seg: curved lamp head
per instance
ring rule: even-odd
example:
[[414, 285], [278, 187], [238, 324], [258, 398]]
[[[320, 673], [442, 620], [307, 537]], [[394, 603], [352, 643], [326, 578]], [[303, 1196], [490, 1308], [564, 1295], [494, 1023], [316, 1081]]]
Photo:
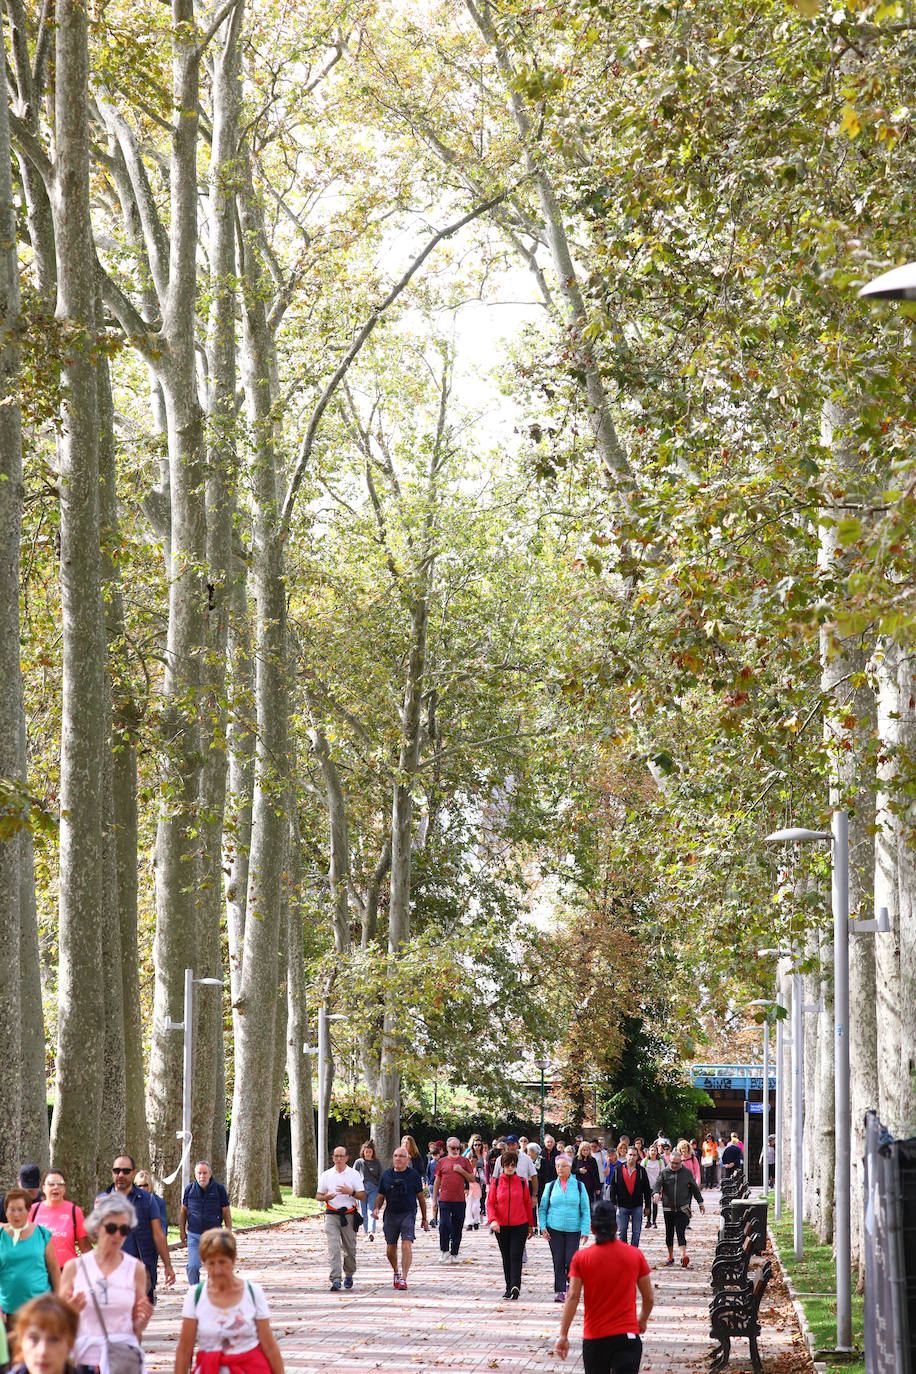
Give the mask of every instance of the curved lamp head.
[[874, 300], [916, 300], [916, 263], [910, 263], [891, 270], [879, 276], [861, 288], [858, 293], [858, 297]]
[[804, 828], [793, 827], [779, 830], [765, 837], [765, 843], [769, 844], [780, 843], [807, 842], [825, 840], [830, 840], [832, 837], [830, 832], [816, 831]]

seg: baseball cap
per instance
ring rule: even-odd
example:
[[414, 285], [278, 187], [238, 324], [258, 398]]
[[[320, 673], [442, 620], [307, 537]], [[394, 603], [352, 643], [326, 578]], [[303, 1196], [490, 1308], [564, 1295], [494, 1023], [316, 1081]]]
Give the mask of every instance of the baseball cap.
[[38, 1164], [28, 1164], [21, 1167], [19, 1171], [19, 1182], [22, 1187], [28, 1189], [35, 1189], [41, 1187], [41, 1173]]
[[519, 1139], [518, 1135], [511, 1134], [506, 1137], [507, 1144], [517, 1144]]

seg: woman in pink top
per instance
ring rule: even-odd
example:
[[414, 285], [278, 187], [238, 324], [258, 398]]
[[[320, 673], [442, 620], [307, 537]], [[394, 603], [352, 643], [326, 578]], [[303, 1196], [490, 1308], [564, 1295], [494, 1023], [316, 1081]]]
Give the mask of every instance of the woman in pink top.
[[682, 1158], [684, 1164], [693, 1176], [699, 1188], [701, 1181], [700, 1164], [689, 1142], [685, 1139], [681, 1139], [678, 1143], [678, 1150]]
[[97, 1242], [94, 1252], [67, 1261], [61, 1280], [61, 1295], [80, 1312], [79, 1334], [74, 1349], [74, 1363], [108, 1374], [107, 1342], [125, 1343], [137, 1349], [137, 1373], [143, 1370], [143, 1356], [140, 1344], [141, 1336], [154, 1311], [147, 1295], [147, 1275], [144, 1265], [137, 1259], [122, 1252], [122, 1245], [137, 1221], [136, 1211], [129, 1200], [116, 1192], [99, 1198], [87, 1222], [87, 1231]]
[[92, 1244], [88, 1236], [83, 1212], [78, 1206], [66, 1199], [66, 1179], [61, 1169], [53, 1168], [46, 1172], [42, 1185], [43, 1198], [32, 1206], [29, 1218], [51, 1231], [52, 1241], [59, 1264], [63, 1270], [68, 1260], [76, 1258], [77, 1250], [84, 1253], [92, 1249]]

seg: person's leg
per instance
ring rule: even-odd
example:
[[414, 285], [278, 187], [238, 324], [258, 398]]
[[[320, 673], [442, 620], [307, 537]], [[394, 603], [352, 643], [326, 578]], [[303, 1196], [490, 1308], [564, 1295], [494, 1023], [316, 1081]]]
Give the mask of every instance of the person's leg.
[[325, 1214], [324, 1227], [329, 1255], [329, 1278], [332, 1283], [340, 1281], [342, 1277], [341, 1258], [342, 1245], [341, 1238], [341, 1228], [337, 1216], [333, 1213]]
[[466, 1208], [466, 1202], [456, 1202], [451, 1205], [453, 1209], [452, 1217], [450, 1250], [453, 1257], [458, 1255], [464, 1227]]
[[398, 1263], [398, 1250], [397, 1243], [392, 1244], [386, 1242], [386, 1255], [396, 1277], [399, 1272]]
[[522, 1279], [522, 1259], [527, 1238], [528, 1228], [526, 1224], [509, 1227], [510, 1283], [510, 1290], [520, 1290]]
[[672, 1211], [664, 1210], [665, 1237], [665, 1241], [667, 1248], [669, 1261], [673, 1261], [673, 1251], [675, 1231], [675, 1218], [676, 1214]]
[[147, 1279], [147, 1296], [152, 1305], [156, 1306], [157, 1296], [156, 1292], [158, 1276], [158, 1260], [155, 1264], [146, 1265]]
[[565, 1258], [566, 1252], [566, 1238], [568, 1233], [549, 1230], [548, 1239], [554, 1271], [554, 1293], [564, 1292], [566, 1288], [566, 1275], [567, 1271]]
[[567, 1291], [569, 1286], [569, 1271], [573, 1256], [579, 1248], [580, 1241], [579, 1232], [567, 1232], [561, 1233], [565, 1239], [564, 1270], [564, 1285], [563, 1292]]
[[412, 1261], [412, 1241], [405, 1238], [401, 1242], [401, 1266], [400, 1271], [402, 1280], [406, 1280]]
[[356, 1270], [357, 1260], [356, 1254], [357, 1248], [357, 1233], [352, 1216], [347, 1218], [347, 1227], [341, 1227], [341, 1237], [343, 1249], [343, 1266], [345, 1277], [352, 1277]]
[[686, 1266], [688, 1262], [686, 1244], [686, 1231], [689, 1218], [685, 1212], [679, 1210], [672, 1214], [677, 1234], [677, 1241], [681, 1251], [681, 1259], [682, 1265]]
[[200, 1280], [200, 1262], [199, 1253], [200, 1235], [189, 1232], [187, 1234], [187, 1258], [186, 1269], [189, 1285], [195, 1287]]
[[639, 1337], [617, 1336], [608, 1338], [608, 1348], [609, 1361], [608, 1368], [611, 1374], [638, 1374], [641, 1362], [642, 1348], [642, 1343]]
[[453, 1203], [439, 1201], [439, 1237], [440, 1251], [444, 1254], [449, 1252], [451, 1236], [452, 1216]]
[[511, 1284], [511, 1276], [509, 1242], [509, 1228], [502, 1225], [496, 1234], [496, 1238], [502, 1261], [505, 1283], [505, 1297], [509, 1295]]
[[633, 1208], [630, 1212], [631, 1239], [630, 1244], [634, 1247], [639, 1247], [643, 1219], [643, 1212], [642, 1208]]
[[609, 1343], [613, 1338], [582, 1339], [582, 1354], [584, 1374], [611, 1374], [611, 1352]]
[[617, 1217], [618, 1239], [624, 1243], [627, 1243], [627, 1229], [631, 1214], [631, 1210], [621, 1206], [617, 1206]]

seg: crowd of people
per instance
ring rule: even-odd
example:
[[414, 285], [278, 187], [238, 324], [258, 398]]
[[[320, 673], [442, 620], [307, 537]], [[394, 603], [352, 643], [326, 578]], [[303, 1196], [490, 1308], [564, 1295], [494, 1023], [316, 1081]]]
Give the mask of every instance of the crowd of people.
[[[352, 1166], [344, 1143], [334, 1149], [332, 1166], [319, 1175], [317, 1197], [323, 1204], [331, 1292], [354, 1288], [360, 1226], [374, 1245], [380, 1223], [395, 1290], [407, 1290], [417, 1226], [437, 1232], [440, 1264], [457, 1264], [465, 1231], [489, 1229], [501, 1256], [506, 1301], [518, 1300], [531, 1239], [539, 1235], [550, 1246], [555, 1303], [563, 1305], [555, 1353], [565, 1358], [572, 1319], [584, 1294], [583, 1357], [587, 1374], [634, 1374], [653, 1299], [648, 1265], [639, 1245], [644, 1228], [655, 1229], [662, 1213], [669, 1264], [689, 1264], [686, 1235], [694, 1202], [704, 1211], [703, 1190], [744, 1165], [738, 1138], [693, 1140], [589, 1139], [531, 1141], [511, 1133], [486, 1142], [476, 1133], [465, 1144], [455, 1137], [433, 1142], [424, 1156], [411, 1135], [403, 1137], [388, 1167], [368, 1140]], [[150, 1177], [126, 1153], [113, 1160], [111, 1185], [97, 1197], [88, 1217], [68, 1197], [64, 1171], [24, 1166], [0, 1208], [0, 1374], [8, 1361], [6, 1334], [14, 1332], [19, 1374], [143, 1374], [142, 1336], [155, 1308], [159, 1262], [168, 1288], [176, 1282], [168, 1246], [165, 1206]], [[181, 1243], [187, 1246], [187, 1288], [174, 1374], [219, 1374], [283, 1374], [264, 1293], [236, 1273], [236, 1246], [228, 1194], [203, 1160], [183, 1194], [178, 1224]]]

